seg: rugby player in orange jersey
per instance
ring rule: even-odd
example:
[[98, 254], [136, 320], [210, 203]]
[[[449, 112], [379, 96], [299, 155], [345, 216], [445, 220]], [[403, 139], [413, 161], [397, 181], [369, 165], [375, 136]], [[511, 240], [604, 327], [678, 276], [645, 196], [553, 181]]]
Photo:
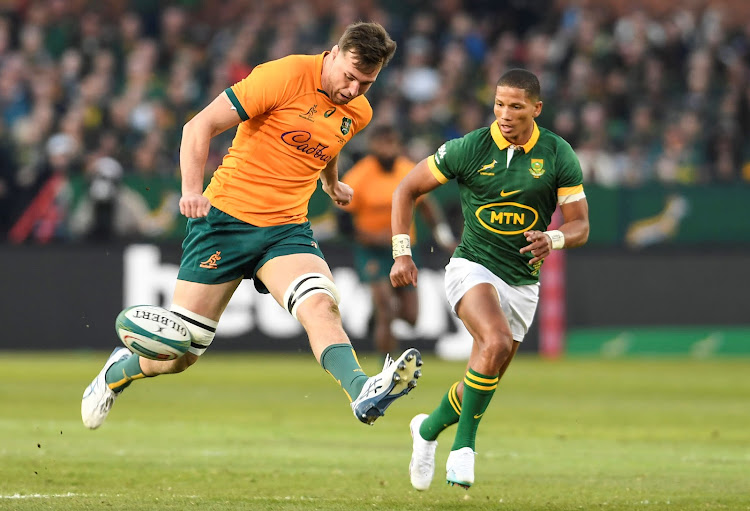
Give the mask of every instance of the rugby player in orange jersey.
[[[416, 288], [412, 286], [393, 287], [390, 280], [390, 270], [393, 263], [391, 243], [391, 210], [393, 193], [401, 181], [416, 164], [405, 155], [398, 131], [392, 125], [379, 125], [368, 128], [368, 140], [369, 154], [354, 164], [341, 179], [358, 191], [349, 205], [339, 207], [352, 214], [353, 233], [356, 244], [354, 248], [354, 262], [360, 281], [369, 284], [373, 306], [373, 323], [372, 334], [375, 348], [383, 354], [398, 349], [398, 340], [392, 332], [392, 324], [397, 317], [415, 327], [418, 318], [419, 302]], [[439, 247], [450, 254], [455, 250], [457, 243], [438, 203], [428, 195], [422, 195], [416, 203], [423, 218], [431, 228], [434, 240]], [[415, 234], [415, 225], [412, 221], [411, 232]]]
[[[192, 334], [192, 347], [183, 357], [165, 362], [138, 357], [125, 348], [115, 349], [100, 372], [84, 392], [81, 411], [85, 426], [94, 430], [103, 423], [117, 397], [133, 380], [183, 371], [194, 364], [211, 343], [221, 315], [242, 279], [250, 278], [261, 293], [269, 293], [304, 326], [314, 355], [320, 364], [339, 383], [349, 399], [353, 413], [360, 421], [371, 425], [393, 401], [411, 391], [420, 375], [421, 354], [411, 347], [394, 361], [388, 355], [382, 372], [369, 378], [362, 370], [341, 321], [338, 307], [339, 295], [330, 270], [316, 242], [306, 216], [309, 200], [320, 178], [325, 191], [339, 206], [350, 203], [354, 190], [338, 180], [337, 157], [343, 146], [372, 120], [372, 108], [364, 95], [395, 52], [396, 44], [380, 24], [359, 22], [349, 26], [331, 50], [318, 55], [294, 55], [259, 65], [245, 79], [229, 87], [184, 126], [180, 152], [182, 180], [181, 212], [189, 219], [171, 310], [181, 317]], [[204, 192], [204, 172], [211, 138], [239, 124], [232, 145]]]

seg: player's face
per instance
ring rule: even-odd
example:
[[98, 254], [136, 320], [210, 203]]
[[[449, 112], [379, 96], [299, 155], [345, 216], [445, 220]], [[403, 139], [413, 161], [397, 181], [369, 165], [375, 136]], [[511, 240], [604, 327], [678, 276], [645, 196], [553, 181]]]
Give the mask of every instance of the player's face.
[[542, 111], [542, 101], [533, 101], [527, 97], [526, 92], [522, 89], [504, 86], [499, 86], [496, 90], [494, 113], [503, 137], [508, 141], [517, 145], [523, 145], [529, 140], [533, 131], [534, 120]]
[[341, 52], [336, 45], [330, 53], [331, 64], [327, 71], [322, 78], [322, 87], [328, 94], [334, 104], [346, 104], [356, 97], [365, 93], [375, 81], [380, 71], [380, 66], [369, 72], [364, 72], [356, 67], [357, 59], [351, 51]]
[[401, 150], [398, 138], [396, 136], [389, 134], [383, 134], [372, 139], [370, 147], [372, 153], [378, 157], [385, 158], [391, 158], [395, 159], [400, 153]]

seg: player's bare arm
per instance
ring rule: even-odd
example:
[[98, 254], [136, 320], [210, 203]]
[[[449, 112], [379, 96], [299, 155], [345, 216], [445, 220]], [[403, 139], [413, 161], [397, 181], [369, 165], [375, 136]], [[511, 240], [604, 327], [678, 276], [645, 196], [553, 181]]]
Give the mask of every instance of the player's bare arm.
[[339, 178], [337, 163], [339, 158], [337, 154], [326, 166], [321, 172], [320, 178], [322, 183], [323, 190], [329, 195], [336, 205], [341, 206], [345, 206], [350, 203], [353, 197], [353, 189], [347, 184], [340, 181]]
[[[408, 235], [413, 218], [417, 198], [435, 189], [441, 184], [432, 173], [428, 166], [427, 159], [423, 159], [409, 172], [396, 189], [393, 195], [391, 224], [393, 237]], [[410, 254], [398, 256], [394, 253], [394, 262], [390, 275], [391, 282], [394, 287], [401, 287], [411, 284], [416, 286], [418, 271]]]
[[[589, 231], [588, 206], [586, 198], [560, 205], [564, 223], [557, 229], [564, 235], [564, 248], [572, 248], [584, 245], [588, 239]], [[553, 249], [553, 240], [550, 235], [538, 230], [531, 230], [524, 233], [529, 244], [521, 249], [521, 253], [530, 253], [534, 256], [527, 264], [532, 265], [548, 256]]]
[[182, 214], [189, 218], [203, 217], [207, 215], [211, 205], [208, 199], [202, 195], [204, 182], [204, 171], [208, 156], [210, 140], [215, 136], [238, 124], [241, 120], [239, 115], [232, 105], [226, 93], [223, 92], [183, 127], [182, 140], [180, 148], [180, 162], [182, 181], [182, 196], [180, 200], [180, 210]]

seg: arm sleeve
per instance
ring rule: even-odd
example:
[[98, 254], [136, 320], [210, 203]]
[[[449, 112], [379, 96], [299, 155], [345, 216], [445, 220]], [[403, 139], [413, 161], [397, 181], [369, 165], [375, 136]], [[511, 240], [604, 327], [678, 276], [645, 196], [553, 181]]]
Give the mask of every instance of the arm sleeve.
[[582, 171], [579, 160], [572, 148], [568, 143], [564, 141], [560, 143], [558, 150], [558, 166], [559, 170], [558, 177], [557, 202], [560, 204], [571, 202], [584, 198]]
[[238, 112], [243, 121], [274, 109], [283, 103], [286, 93], [290, 87], [290, 75], [282, 70], [286, 67], [277, 61], [257, 65], [248, 76], [226, 89], [227, 94]]
[[428, 158], [428, 165], [433, 174], [440, 183], [446, 183], [448, 180], [459, 177], [465, 171], [466, 163], [466, 158], [463, 158], [465, 143], [464, 137], [448, 141], [441, 145], [435, 153]]

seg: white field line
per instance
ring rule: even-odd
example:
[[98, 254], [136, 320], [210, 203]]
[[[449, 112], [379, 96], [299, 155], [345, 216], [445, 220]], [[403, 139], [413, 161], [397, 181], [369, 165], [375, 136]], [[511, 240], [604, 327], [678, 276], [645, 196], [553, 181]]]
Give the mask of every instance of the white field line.
[[64, 494], [27, 494], [23, 495], [18, 493], [11, 495], [0, 495], [0, 499], [19, 499], [42, 498], [46, 498], [44, 499], [53, 498], [68, 497], [83, 496], [87, 496], [83, 494], [78, 494], [69, 492]]

